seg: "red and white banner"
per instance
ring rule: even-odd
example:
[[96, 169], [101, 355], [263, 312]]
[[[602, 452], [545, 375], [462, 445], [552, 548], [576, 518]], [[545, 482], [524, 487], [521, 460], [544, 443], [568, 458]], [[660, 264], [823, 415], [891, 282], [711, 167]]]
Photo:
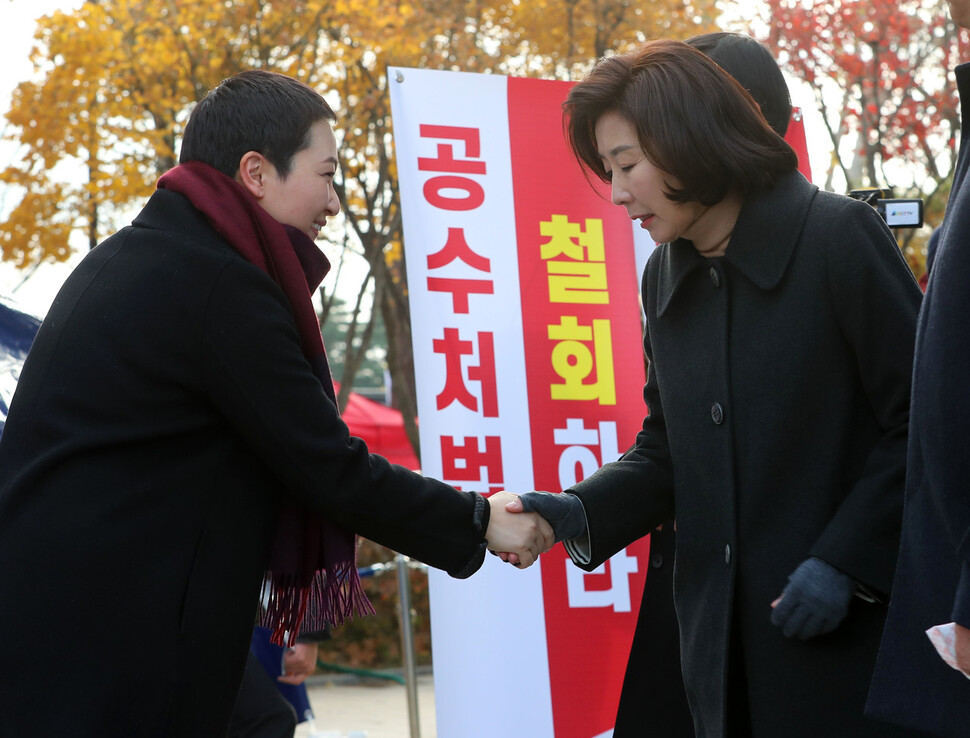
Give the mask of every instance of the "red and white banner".
[[[561, 106], [571, 83], [391, 67], [389, 75], [403, 215], [424, 473], [466, 490], [560, 491], [617, 457], [633, 440], [642, 420], [644, 372], [635, 246], [652, 247], [649, 237], [610, 202], [607, 189], [593, 190], [568, 150], [562, 134]], [[591, 738], [611, 735], [622, 680], [648, 565], [648, 538], [613, 557], [599, 572], [587, 574], [572, 565], [559, 545], [528, 570], [518, 571], [494, 557], [470, 580], [456, 581], [437, 571], [431, 573], [431, 611], [438, 735], [463, 737]]]
[[786, 132], [785, 139], [794, 150], [798, 158], [799, 164], [798, 168], [807, 180], [812, 181], [811, 169], [808, 150], [804, 117], [802, 109], [797, 106], [793, 106], [788, 128]]

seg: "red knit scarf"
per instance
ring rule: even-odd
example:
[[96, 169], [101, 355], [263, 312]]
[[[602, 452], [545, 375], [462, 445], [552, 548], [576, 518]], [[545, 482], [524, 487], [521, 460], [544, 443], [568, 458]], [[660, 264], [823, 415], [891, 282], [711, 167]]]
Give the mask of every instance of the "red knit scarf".
[[[308, 235], [271, 217], [244, 186], [205, 163], [193, 161], [177, 165], [158, 180], [157, 187], [183, 194], [203, 214], [216, 231], [248, 261], [262, 269], [280, 286], [291, 304], [303, 351], [329, 399], [336, 405], [336, 398], [319, 323], [310, 297], [329, 270], [330, 263]], [[292, 645], [299, 632], [322, 631], [327, 623], [337, 625], [350, 615], [374, 613], [362, 589], [356, 566], [356, 536], [293, 501], [286, 501], [280, 511], [266, 579], [269, 590], [268, 606], [264, 609], [260, 624], [271, 630], [273, 643]]]

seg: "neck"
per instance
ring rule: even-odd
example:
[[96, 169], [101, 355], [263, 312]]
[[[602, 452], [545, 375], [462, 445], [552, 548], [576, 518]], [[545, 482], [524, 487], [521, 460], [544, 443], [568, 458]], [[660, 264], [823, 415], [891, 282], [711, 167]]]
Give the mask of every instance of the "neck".
[[723, 255], [727, 250], [743, 201], [739, 196], [730, 195], [723, 200], [707, 209], [697, 225], [701, 226], [700, 233], [692, 241], [696, 250], [704, 257], [711, 258]]

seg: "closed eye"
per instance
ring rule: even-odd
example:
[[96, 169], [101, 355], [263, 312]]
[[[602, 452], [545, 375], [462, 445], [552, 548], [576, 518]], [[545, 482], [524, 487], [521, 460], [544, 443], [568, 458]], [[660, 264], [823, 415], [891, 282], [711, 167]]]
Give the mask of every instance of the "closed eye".
[[[630, 164], [626, 165], [621, 165], [617, 167], [621, 173], [629, 173], [636, 164], [636, 162]], [[603, 175], [603, 180], [612, 182], [613, 177], [613, 170], [604, 170]]]

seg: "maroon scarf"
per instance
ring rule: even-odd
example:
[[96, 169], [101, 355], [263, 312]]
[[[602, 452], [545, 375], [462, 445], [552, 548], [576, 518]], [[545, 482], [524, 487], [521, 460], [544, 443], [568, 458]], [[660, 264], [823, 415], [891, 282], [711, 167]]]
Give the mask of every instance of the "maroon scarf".
[[[183, 194], [206, 218], [216, 231], [248, 261], [265, 271], [283, 290], [291, 306], [304, 353], [328, 397], [336, 405], [336, 397], [317, 316], [310, 297], [331, 267], [328, 260], [306, 233], [275, 220], [242, 185], [207, 164], [191, 160], [176, 167], [160, 177], [156, 187]], [[266, 579], [270, 597], [259, 624], [271, 629], [273, 643], [282, 644], [285, 633], [291, 646], [299, 632], [322, 631], [327, 623], [337, 625], [353, 614], [373, 614], [373, 609], [362, 589], [356, 566], [356, 536], [289, 499], [280, 512]]]

